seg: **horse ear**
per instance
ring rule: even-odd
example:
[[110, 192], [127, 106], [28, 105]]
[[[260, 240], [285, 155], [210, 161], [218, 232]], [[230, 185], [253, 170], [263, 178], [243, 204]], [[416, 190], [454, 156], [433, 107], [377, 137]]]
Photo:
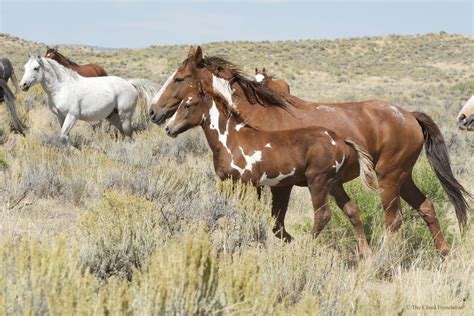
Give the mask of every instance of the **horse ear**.
[[198, 64], [202, 62], [203, 57], [202, 54], [202, 50], [200, 46], [198, 46], [196, 50], [194, 58], [196, 63]]
[[48, 47], [47, 45], [47, 52], [50, 48], [49, 45]]
[[265, 71], [265, 67], [263, 67], [262, 72], [265, 73], [266, 69]]
[[255, 74], [258, 74], [258, 68], [256, 66], [255, 70]]
[[188, 58], [190, 58], [194, 56], [195, 54], [195, 48], [192, 46], [191, 45], [188, 53]]

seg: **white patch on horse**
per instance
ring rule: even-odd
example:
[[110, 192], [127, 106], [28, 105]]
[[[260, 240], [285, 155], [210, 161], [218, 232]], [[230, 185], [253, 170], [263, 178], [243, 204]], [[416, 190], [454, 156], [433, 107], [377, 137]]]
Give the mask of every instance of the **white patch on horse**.
[[266, 77], [262, 74], [256, 74], [255, 77], [255, 81], [258, 82], [262, 82], [265, 78]]
[[177, 72], [177, 70], [176, 69], [166, 81], [163, 85], [159, 91], [152, 100], [152, 103], [154, 103], [158, 102], [164, 92], [168, 86], [171, 82]]
[[229, 81], [219, 77], [212, 75], [213, 77], [213, 89], [217, 92], [221, 94], [227, 102], [229, 106], [234, 107], [234, 104], [232, 98], [233, 91], [231, 89]]
[[344, 153], [342, 159], [340, 163], [336, 160], [335, 161], [335, 165], [331, 166], [336, 169], [336, 174], [342, 166], [345, 160], [345, 155]]
[[230, 166], [235, 169], [239, 172], [242, 177], [244, 173], [246, 172], [244, 171], [248, 171], [251, 173], [253, 169], [253, 165], [258, 162], [262, 160], [262, 155], [261, 151], [256, 151], [251, 155], [246, 155], [243, 150], [242, 147], [239, 147], [242, 154], [246, 162], [246, 164], [244, 168], [242, 168], [236, 165], [232, 156], [232, 162], [231, 160]]
[[186, 102], [186, 104], [189, 104], [191, 102], [192, 98], [193, 97], [189, 96]]
[[177, 113], [177, 110], [169, 120], [167, 124], [166, 123], [166, 127], [167, 127], [175, 121]]
[[256, 162], [261, 161], [262, 157], [262, 153], [260, 150], [256, 151], [251, 155], [246, 155], [241, 146], [240, 149], [246, 163], [244, 168], [237, 166], [234, 161], [234, 157], [230, 149], [227, 144], [228, 137], [229, 133], [229, 127], [230, 117], [227, 121], [226, 126], [224, 133], [221, 133], [219, 127], [219, 111], [214, 100], [209, 112], [210, 118], [210, 129], [216, 130], [218, 133], [218, 140], [222, 144], [229, 154], [231, 158], [230, 166], [239, 172], [241, 176], [247, 171], [252, 172], [253, 166]]
[[215, 101], [213, 99], [213, 103], [209, 112], [210, 116], [210, 128], [215, 130], [218, 132], [218, 136], [219, 142], [221, 142], [226, 149], [230, 155], [232, 155], [230, 150], [227, 146], [227, 142], [228, 130], [229, 120], [228, 120], [226, 125], [226, 129], [224, 133], [221, 133], [219, 127], [219, 111], [217, 108]]
[[265, 146], [265, 147], [270, 148], [272, 147], [270, 143], [267, 143]]
[[399, 109], [398, 107], [391, 105], [389, 107], [390, 109], [398, 120], [399, 120], [403, 123], [405, 120], [405, 118], [403, 114]]
[[245, 127], [247, 125], [244, 123], [240, 123], [235, 126], [235, 130], [238, 132], [241, 128]]
[[293, 168], [292, 171], [286, 174], [279, 173], [279, 174], [277, 177], [273, 178], [268, 178], [266, 172], [264, 172], [259, 181], [259, 184], [262, 185], [273, 186], [277, 185], [283, 180], [286, 178], [293, 176], [295, 174], [296, 168]]
[[336, 143], [329, 133], [327, 131], [323, 132], [331, 139], [331, 143], [334, 147], [336, 144]]

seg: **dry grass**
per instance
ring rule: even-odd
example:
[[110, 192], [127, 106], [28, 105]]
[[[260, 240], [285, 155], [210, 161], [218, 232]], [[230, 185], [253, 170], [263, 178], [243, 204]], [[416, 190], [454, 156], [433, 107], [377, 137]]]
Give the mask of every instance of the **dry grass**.
[[[117, 141], [113, 130], [105, 123], [94, 131], [89, 124], [79, 123], [72, 131], [73, 148], [62, 145], [58, 138], [59, 126], [46, 106], [46, 97], [39, 86], [17, 96], [20, 114], [30, 128], [25, 138], [10, 133], [4, 109], [0, 111], [0, 314], [324, 314], [419, 314], [424, 312], [473, 315], [474, 232], [471, 227], [462, 237], [458, 233], [452, 208], [424, 158], [416, 166], [416, 182], [435, 203], [444, 232], [453, 246], [452, 255], [443, 262], [435, 253], [428, 230], [418, 215], [404, 204], [404, 223], [398, 235], [385, 236], [383, 228], [383, 216], [378, 196], [364, 190], [357, 180], [345, 186], [362, 210], [362, 217], [373, 255], [360, 262], [350, 224], [332, 202], [333, 217], [327, 228], [316, 241], [308, 237], [312, 219], [311, 203], [307, 189], [295, 189], [290, 205], [288, 228], [297, 240], [288, 246], [272, 236], [268, 191], [258, 200], [254, 189], [216, 181], [210, 154], [201, 131], [193, 130], [175, 139], [166, 137], [161, 127], [149, 125], [143, 107], [133, 120], [138, 130], [135, 144]], [[304, 98], [325, 101], [378, 98], [396, 102], [411, 110], [421, 110], [433, 116], [446, 137], [456, 174], [470, 191], [474, 191], [473, 155], [474, 137], [456, 130], [454, 115], [474, 90], [473, 37], [431, 34], [411, 37], [396, 36], [325, 41], [211, 43], [203, 46], [206, 53], [225, 55], [250, 73], [255, 66], [264, 66], [278, 76], [289, 80], [294, 93]], [[109, 73], [127, 77], [142, 77], [162, 82], [187, 54], [185, 46], [163, 46], [136, 50], [100, 51], [77, 47], [62, 47], [63, 53], [80, 63], [97, 62], [105, 66]], [[0, 54], [12, 58], [19, 78], [28, 52], [43, 51], [46, 46], [1, 35]]]

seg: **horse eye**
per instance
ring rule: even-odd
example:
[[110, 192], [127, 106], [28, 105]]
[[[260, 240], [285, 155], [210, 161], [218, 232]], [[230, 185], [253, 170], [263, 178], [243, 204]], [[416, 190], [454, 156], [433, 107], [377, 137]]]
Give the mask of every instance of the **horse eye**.
[[38, 71], [39, 69], [39, 67], [35, 67], [34, 70], [34, 71]]
[[184, 80], [184, 78], [175, 78], [174, 82], [177, 83], [185, 81]]

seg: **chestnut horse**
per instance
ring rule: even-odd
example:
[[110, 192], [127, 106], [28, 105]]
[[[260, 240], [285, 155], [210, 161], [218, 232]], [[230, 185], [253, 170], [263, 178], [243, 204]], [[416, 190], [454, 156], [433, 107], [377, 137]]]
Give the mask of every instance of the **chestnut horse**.
[[[314, 127], [272, 132], [260, 131], [245, 123], [247, 120], [231, 108], [224, 97], [226, 90], [221, 94], [214, 93], [204, 94], [193, 92], [182, 101], [174, 115], [165, 128], [168, 135], [174, 137], [189, 129], [200, 125], [203, 129], [212, 153], [215, 171], [221, 180], [227, 179], [240, 180], [245, 183], [250, 183], [257, 187], [270, 186], [272, 195], [272, 214], [277, 220], [273, 232], [283, 239], [290, 242], [291, 237], [284, 228], [284, 216], [288, 206], [287, 199], [281, 200], [281, 192], [290, 191], [293, 186], [306, 186], [310, 190], [314, 212], [313, 236], [317, 237], [331, 217], [331, 211], [328, 204], [327, 197], [330, 191], [339, 204], [344, 203], [344, 191], [340, 180], [346, 169], [360, 161], [360, 177], [369, 189], [376, 190], [376, 177], [370, 155], [350, 140], [344, 140], [328, 129], [320, 127]], [[370, 252], [357, 208], [351, 211], [345, 210], [354, 228], [361, 256], [365, 256]], [[221, 80], [215, 76], [213, 80]]]
[[255, 67], [255, 81], [262, 84], [275, 91], [290, 94], [290, 89], [289, 85], [286, 81], [279, 79], [274, 79], [274, 77], [267, 74], [264, 66], [263, 68], [260, 72], [257, 67], [256, 69]]
[[[461, 229], [466, 225], [468, 216], [468, 204], [463, 194], [470, 195], [455, 178], [452, 172], [446, 144], [438, 127], [428, 115], [420, 112], [409, 112], [397, 106], [382, 101], [372, 101], [337, 103], [314, 103], [305, 101], [294, 96], [278, 93], [245, 77], [235, 65], [219, 57], [203, 57], [201, 47], [195, 49], [191, 47], [188, 56], [162, 87], [150, 109], [150, 117], [153, 122], [160, 124], [175, 113], [180, 103], [189, 93], [199, 91], [207, 93], [203, 88], [212, 85], [213, 75], [224, 80], [223, 85], [228, 87], [224, 96], [232, 106], [256, 128], [270, 131], [319, 126], [332, 130], [344, 139], [349, 138], [366, 150], [374, 160], [385, 218], [385, 227], [390, 231], [397, 231], [402, 222], [400, 197], [417, 210], [426, 223], [432, 235], [436, 249], [442, 255], [449, 254], [449, 246], [442, 234], [433, 204], [419, 189], [415, 184], [412, 177], [412, 171], [424, 145], [428, 159], [455, 209], [459, 225]], [[359, 164], [350, 164], [340, 179], [341, 183], [350, 181], [359, 175]], [[289, 201], [290, 189], [280, 191], [278, 197], [283, 205]], [[351, 201], [344, 191], [344, 202], [337, 204], [341, 209], [348, 208]], [[277, 220], [285, 217], [283, 213]]]
[[471, 97], [466, 103], [461, 110], [458, 115], [458, 125], [460, 129], [470, 131], [474, 131], [474, 96], [471, 96]]
[[71, 69], [75, 71], [84, 77], [99, 77], [108, 75], [106, 71], [100, 66], [96, 64], [89, 64], [79, 65], [58, 52], [58, 47], [56, 46], [51, 49], [48, 45], [45, 57], [46, 57], [54, 60], [65, 67]]

